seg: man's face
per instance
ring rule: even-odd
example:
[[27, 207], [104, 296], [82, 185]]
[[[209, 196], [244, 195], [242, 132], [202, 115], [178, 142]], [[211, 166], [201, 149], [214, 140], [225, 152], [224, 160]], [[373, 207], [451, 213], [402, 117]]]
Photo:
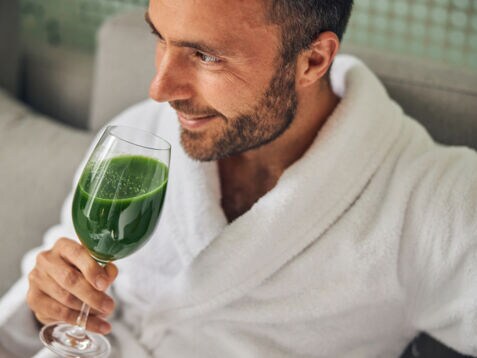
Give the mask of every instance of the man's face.
[[191, 157], [200, 160], [214, 160], [240, 153], [267, 143], [278, 137], [290, 124], [295, 114], [297, 103], [295, 89], [295, 65], [282, 63], [279, 50], [280, 38], [279, 27], [266, 23], [264, 1], [260, 0], [241, 1], [205, 0], [151, 0], [148, 10], [150, 21], [159, 34], [156, 52], [156, 75], [151, 85], [150, 96], [157, 101], [168, 101], [177, 112], [182, 129], [181, 134], [182, 146]]

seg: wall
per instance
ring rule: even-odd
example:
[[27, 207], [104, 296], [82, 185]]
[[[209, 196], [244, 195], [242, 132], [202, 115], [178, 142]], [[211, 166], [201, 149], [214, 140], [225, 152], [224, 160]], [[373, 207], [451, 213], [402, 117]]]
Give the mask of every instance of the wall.
[[477, 0], [357, 0], [355, 8], [347, 35], [347, 40], [356, 43], [391, 51], [477, 69]]
[[[355, 0], [355, 7], [345, 40], [353, 43], [453, 64], [477, 70], [477, 0]], [[23, 36], [28, 43], [47, 43], [54, 46], [73, 48], [90, 53], [94, 53], [95, 32], [105, 18], [115, 13], [136, 7], [146, 7], [149, 0], [41, 0], [21, 0], [21, 21]]]

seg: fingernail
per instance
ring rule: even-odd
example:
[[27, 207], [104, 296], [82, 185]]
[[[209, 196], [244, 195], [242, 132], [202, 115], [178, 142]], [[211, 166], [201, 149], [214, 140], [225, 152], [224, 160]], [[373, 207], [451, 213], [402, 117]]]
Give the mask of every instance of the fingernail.
[[100, 276], [96, 281], [96, 287], [100, 290], [105, 290], [107, 288], [108, 284], [107, 280], [104, 278]]
[[108, 323], [101, 323], [100, 328], [101, 333], [106, 334], [110, 332], [111, 328], [110, 324]]

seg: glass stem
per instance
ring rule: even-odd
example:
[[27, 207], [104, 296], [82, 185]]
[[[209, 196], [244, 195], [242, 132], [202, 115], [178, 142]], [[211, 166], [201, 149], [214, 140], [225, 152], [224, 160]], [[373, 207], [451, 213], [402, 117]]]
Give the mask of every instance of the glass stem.
[[77, 346], [80, 342], [89, 340], [86, 334], [86, 325], [90, 309], [90, 306], [83, 302], [80, 312], [76, 320], [76, 325], [72, 326], [65, 334], [72, 340], [71, 342], [72, 346]]
[[75, 334], [78, 338], [83, 338], [85, 335], [86, 325], [90, 309], [90, 306], [83, 302], [80, 313], [79, 314], [76, 321]]
[[[86, 325], [90, 310], [90, 306], [87, 304], [83, 302], [80, 312], [76, 320], [76, 325], [72, 327], [72, 328], [68, 333], [68, 335], [75, 338], [75, 339], [82, 340], [86, 338]], [[97, 261], [98, 263], [101, 267], [105, 267], [107, 263]]]

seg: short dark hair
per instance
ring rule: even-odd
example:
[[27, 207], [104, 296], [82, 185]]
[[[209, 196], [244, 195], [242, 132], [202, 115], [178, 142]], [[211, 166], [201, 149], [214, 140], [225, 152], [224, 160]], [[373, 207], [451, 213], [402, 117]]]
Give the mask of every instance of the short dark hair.
[[353, 4], [353, 0], [266, 0], [268, 7], [268, 20], [272, 23], [277, 24], [281, 27], [282, 37], [282, 52], [283, 60], [287, 63], [294, 61], [299, 53], [309, 47], [321, 32], [328, 31], [334, 32], [341, 41], [350, 17]]

